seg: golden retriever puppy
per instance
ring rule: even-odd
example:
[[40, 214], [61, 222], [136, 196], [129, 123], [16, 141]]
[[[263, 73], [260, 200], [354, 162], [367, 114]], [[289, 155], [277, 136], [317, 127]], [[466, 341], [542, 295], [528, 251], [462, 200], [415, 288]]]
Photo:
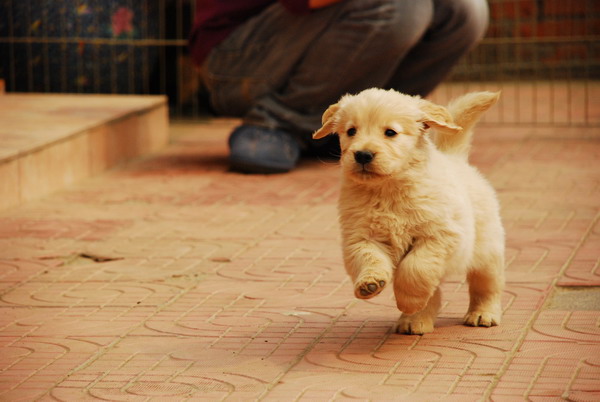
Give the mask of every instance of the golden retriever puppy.
[[317, 139], [333, 133], [339, 134], [341, 146], [342, 184], [338, 208], [342, 234], [345, 267], [353, 282], [356, 297], [366, 299], [376, 296], [392, 281], [398, 309], [402, 312], [398, 328], [400, 333], [421, 334], [433, 331], [434, 322], [441, 305], [440, 283], [447, 274], [458, 272], [466, 274], [469, 286], [470, 304], [464, 320], [465, 325], [490, 327], [499, 324], [501, 319], [501, 294], [504, 284], [504, 233], [495, 192], [491, 186], [474, 167], [467, 163], [473, 127], [483, 113], [497, 101], [499, 93], [484, 92], [470, 93], [455, 100], [445, 108], [418, 97], [408, 96], [395, 91], [372, 88], [355, 95], [346, 95], [324, 112], [322, 126], [312, 137]]

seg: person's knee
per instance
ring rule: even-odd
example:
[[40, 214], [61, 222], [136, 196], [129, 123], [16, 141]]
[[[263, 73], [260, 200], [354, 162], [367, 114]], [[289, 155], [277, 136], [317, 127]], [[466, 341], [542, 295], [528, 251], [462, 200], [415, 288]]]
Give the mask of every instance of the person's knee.
[[411, 48], [420, 40], [430, 25], [433, 17], [433, 9], [432, 2], [428, 0], [347, 0], [343, 3], [345, 9], [342, 17], [346, 23], [367, 26], [369, 30], [376, 31], [381, 35], [385, 36], [383, 43], [388, 51], [393, 54], [394, 48], [400, 51]]
[[446, 12], [443, 12], [444, 16], [448, 21], [448, 25], [452, 27], [456, 36], [461, 38], [467, 44], [473, 45], [479, 42], [484, 36], [488, 27], [489, 17], [489, 12], [486, 0], [435, 0], [436, 7], [440, 7]]

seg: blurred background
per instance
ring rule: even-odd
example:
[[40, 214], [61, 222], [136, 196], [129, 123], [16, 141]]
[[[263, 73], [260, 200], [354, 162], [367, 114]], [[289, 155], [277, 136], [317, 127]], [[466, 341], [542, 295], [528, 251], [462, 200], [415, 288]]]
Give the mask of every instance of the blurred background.
[[[0, 75], [8, 92], [48, 92], [134, 94], [167, 94], [169, 99], [171, 117], [177, 119], [203, 119], [211, 116], [205, 95], [187, 53], [187, 38], [195, 13], [194, 0], [0, 0]], [[449, 80], [432, 96], [441, 102], [454, 95], [474, 88], [499, 89], [505, 93], [500, 108], [486, 120], [496, 124], [537, 124], [600, 125], [600, 116], [595, 115], [591, 105], [600, 103], [600, 0], [490, 0], [491, 18], [488, 34], [479, 47], [457, 66]], [[534, 106], [523, 109], [519, 106], [525, 103]]]

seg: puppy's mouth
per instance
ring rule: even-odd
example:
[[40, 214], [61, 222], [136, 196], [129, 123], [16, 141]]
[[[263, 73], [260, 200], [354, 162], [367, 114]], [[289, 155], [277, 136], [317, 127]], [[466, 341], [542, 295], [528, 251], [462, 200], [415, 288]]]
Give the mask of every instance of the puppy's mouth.
[[368, 163], [359, 163], [352, 158], [352, 160], [344, 155], [343, 154], [341, 161], [345, 171], [345, 174], [356, 181], [362, 182], [377, 181], [390, 175], [386, 172], [384, 172], [376, 161], [371, 161]]
[[372, 165], [363, 165], [357, 164], [356, 171], [360, 174], [368, 174], [366, 175], [376, 174], [373, 170], [371, 166]]
[[379, 172], [377, 172], [371, 164], [364, 164], [366, 165], [359, 164], [355, 164], [353, 171], [352, 170], [353, 175], [363, 180], [368, 180], [382, 177], [383, 175]]

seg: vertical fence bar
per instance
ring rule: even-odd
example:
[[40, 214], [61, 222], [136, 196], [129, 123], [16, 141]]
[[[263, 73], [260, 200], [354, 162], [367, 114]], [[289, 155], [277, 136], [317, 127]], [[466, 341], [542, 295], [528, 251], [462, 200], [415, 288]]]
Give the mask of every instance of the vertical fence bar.
[[[50, 69], [49, 65], [50, 63], [49, 50], [49, 46], [46, 40], [42, 46], [43, 52], [42, 51], [43, 75], [42, 79], [43, 81], [43, 87], [45, 92], [50, 92]], [[42, 27], [43, 33], [42, 38], [46, 39], [49, 37], [48, 28], [48, 24], [43, 22]], [[47, 16], [47, 12], [45, 9], [44, 11]]]
[[[136, 93], [136, 84], [134, 76], [136, 73], [135, 65], [136, 55], [137, 46], [132, 43], [130, 43], [127, 48], [128, 54], [127, 60], [128, 68], [127, 78], [128, 84], [128, 91], [131, 95]], [[127, 4], [129, 9], [133, 11], [134, 10], [133, 3], [129, 0]], [[143, 17], [143, 13], [135, 13], [135, 18], [141, 20]], [[136, 37], [133, 34], [132, 37]], [[143, 75], [143, 70], [141, 72]]]
[[[538, 93], [538, 86], [540, 78], [539, 72], [539, 68], [532, 67], [532, 112], [531, 121], [536, 125], [538, 118], [538, 104], [539, 100]], [[532, 12], [530, 20], [532, 26], [533, 32], [537, 32], [539, 28], [538, 24], [539, 20], [539, 7], [538, 2], [534, 2], [532, 6]], [[529, 49], [533, 57], [536, 62], [540, 59], [540, 54], [539, 47], [532, 43], [529, 43]]]
[[26, 20], [26, 24], [25, 28], [27, 33], [30, 38], [25, 44], [26, 54], [25, 62], [27, 65], [27, 85], [28, 91], [35, 91], [34, 87], [33, 78], [34, 75], [33, 70], [33, 63], [32, 50], [31, 48], [32, 44], [32, 40], [31, 38], [33, 35], [32, 29], [33, 25], [31, 18], [32, 13], [31, 4], [30, 0], [26, 0], [27, 14]]
[[[161, 93], [166, 93], [166, 78], [165, 76], [167, 72], [166, 61], [166, 57], [165, 46], [159, 46], [159, 63], [158, 63], [160, 82], [159, 87]], [[159, 39], [166, 39], [165, 31], [166, 29], [165, 17], [165, 13], [166, 9], [165, 0], [159, 0], [158, 17], [158, 25]]]
[[[505, 68], [506, 60], [506, 56], [505, 58], [507, 44], [501, 44], [497, 46], [498, 57], [497, 70], [495, 74], [499, 79], [500, 90], [505, 91], [504, 84], [504, 79], [503, 77]], [[508, 32], [512, 32], [512, 27], [508, 26], [508, 22], [506, 18], [504, 18], [504, 8], [501, 0], [500, 3], [496, 9], [498, 12], [498, 16], [497, 20], [500, 28], [500, 34], [504, 35]], [[501, 123], [505, 123], [505, 102], [501, 102], [499, 106], [499, 119]]]
[[[182, 102], [185, 101], [183, 94], [184, 84], [183, 80], [184, 74], [182, 63], [182, 46], [176, 46], [175, 51], [175, 69], [176, 73], [175, 92], [177, 95], [178, 114], [182, 114], [183, 107]], [[175, 16], [175, 20], [174, 39], [179, 39], [183, 38], [182, 13], [182, 1], [177, 1], [173, 8]]]
[[[567, 117], [566, 115], [567, 124], [571, 124], [573, 120], [572, 117], [572, 104], [573, 65], [565, 65], [566, 89], [567, 100], [566, 111]], [[567, 12], [570, 17], [570, 24], [568, 24], [568, 29], [571, 37], [575, 37], [574, 27], [578, 21], [576, 21], [577, 16], [572, 2], [564, 2]], [[572, 50], [573, 42], [569, 42], [564, 46], [566, 47], [565, 56], [569, 60], [574, 55]], [[560, 24], [557, 23], [557, 28], [564, 22], [560, 20]], [[559, 18], [558, 12], [556, 17]], [[558, 62], [562, 63], [562, 59]]]
[[[144, 94], [150, 94], [149, 83], [152, 78], [150, 75], [150, 69], [149, 50], [148, 46], [144, 46], [140, 49], [141, 59], [141, 64], [143, 75], [147, 79], [143, 80], [141, 91]], [[140, 27], [141, 31], [141, 38], [150, 38], [149, 29], [149, 21], [151, 17], [150, 12], [150, 8], [148, 4], [148, 0], [143, 0], [142, 5], [143, 14], [145, 17], [142, 22]]]
[[[585, 63], [583, 68], [585, 72], [584, 84], [584, 124], [588, 125], [591, 123], [590, 118], [590, 104], [589, 99], [591, 95], [589, 90], [590, 82], [590, 67], [588, 63]], [[586, 1], [585, 6], [584, 18], [584, 22], [586, 29], [585, 33], [593, 33], [592, 24], [593, 9], [591, 1]], [[594, 55], [593, 43], [594, 42], [588, 41], [585, 46], [586, 55]], [[592, 62], [596, 62], [593, 59]]]

